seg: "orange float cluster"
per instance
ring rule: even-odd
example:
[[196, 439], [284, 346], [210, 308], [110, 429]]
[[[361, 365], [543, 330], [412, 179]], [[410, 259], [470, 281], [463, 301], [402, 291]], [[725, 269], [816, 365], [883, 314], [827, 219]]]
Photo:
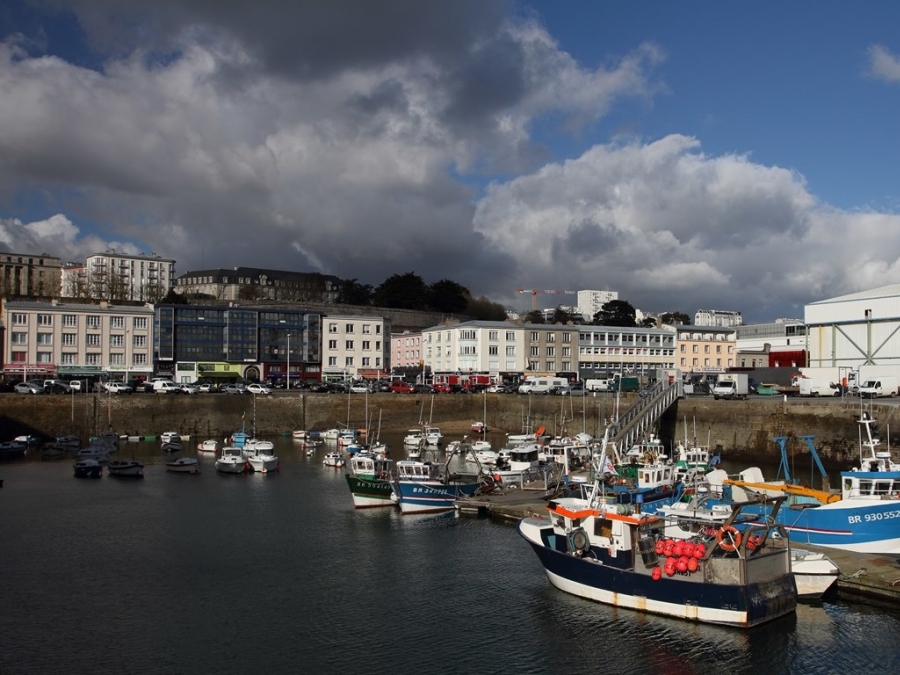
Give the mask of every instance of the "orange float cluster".
[[657, 566], [653, 569], [651, 575], [654, 580], [659, 580], [664, 572], [669, 578], [677, 573], [684, 574], [690, 574], [697, 571], [699, 567], [699, 561], [705, 556], [706, 548], [703, 543], [695, 543], [690, 541], [662, 538], [656, 541], [655, 551], [658, 555], [667, 558], [663, 567]]

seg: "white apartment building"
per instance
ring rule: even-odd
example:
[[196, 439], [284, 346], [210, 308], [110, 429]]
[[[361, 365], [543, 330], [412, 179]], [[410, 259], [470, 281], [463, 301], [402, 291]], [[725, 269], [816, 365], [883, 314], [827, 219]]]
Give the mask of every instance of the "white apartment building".
[[577, 349], [578, 329], [571, 326], [484, 321], [471, 321], [455, 324], [432, 327], [421, 331], [425, 367], [437, 377], [443, 374], [487, 374], [494, 380], [525, 375], [553, 375], [559, 372], [573, 372], [577, 365]]
[[641, 375], [648, 374], [658, 369], [671, 369], [676, 367], [676, 334], [673, 330], [652, 328], [584, 325], [578, 327], [578, 369], [581, 378], [619, 373]]
[[153, 310], [151, 306], [111, 306], [104, 302], [97, 305], [59, 302], [55, 300], [45, 302], [4, 300], [3, 305], [4, 338], [3, 349], [3, 374], [8, 378], [34, 379], [83, 377], [125, 379], [150, 375], [153, 370]]
[[364, 378], [372, 379], [385, 376], [390, 357], [390, 320], [384, 317], [374, 316], [329, 316], [322, 317], [322, 375], [324, 381], [343, 381]]
[[577, 293], [577, 310], [586, 322], [592, 321], [595, 314], [601, 310], [604, 304], [611, 301], [619, 299], [617, 291], [607, 290], [579, 290]]
[[711, 327], [732, 327], [742, 325], [742, 317], [741, 312], [721, 310], [699, 310], [695, 313], [694, 326]]
[[88, 256], [85, 265], [69, 264], [62, 268], [62, 296], [72, 298], [119, 301], [157, 302], [166, 296], [173, 284], [175, 269], [175, 260], [165, 259], [153, 253], [148, 257], [142, 254], [137, 256], [123, 254], [111, 249], [105, 252]]

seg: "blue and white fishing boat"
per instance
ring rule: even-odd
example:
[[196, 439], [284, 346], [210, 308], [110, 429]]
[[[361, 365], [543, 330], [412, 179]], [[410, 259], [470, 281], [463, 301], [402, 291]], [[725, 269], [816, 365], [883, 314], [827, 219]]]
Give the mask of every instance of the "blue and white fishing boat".
[[[613, 606], [699, 622], [746, 628], [757, 626], [794, 612], [798, 600], [790, 559], [790, 544], [783, 527], [773, 522], [746, 524], [742, 542], [730, 537], [741, 514], [742, 505], [734, 505], [731, 515], [715, 533], [701, 532], [682, 543], [678, 553], [667, 545], [664, 521], [655, 515], [608, 502], [601, 496], [604, 470], [599, 461], [595, 466], [594, 490], [587, 498], [567, 497], [550, 500], [546, 515], [529, 516], [519, 521], [518, 532], [532, 546], [552, 585], [571, 594]], [[770, 502], [776, 513], [784, 497]], [[683, 549], [685, 543], [690, 543], [689, 556]]]
[[[485, 484], [486, 476], [477, 458], [471, 450], [471, 446], [466, 443], [459, 446], [449, 455], [443, 464], [410, 460], [403, 460], [396, 463], [397, 476], [394, 482], [394, 492], [403, 514], [439, 512], [453, 510], [456, 500], [474, 495]], [[475, 472], [470, 469], [472, 463], [476, 468]]]
[[788, 507], [779, 511], [779, 522], [783, 524], [792, 542], [866, 553], [900, 555], [900, 463], [893, 461], [890, 451], [883, 449], [872, 429], [876, 421], [864, 412], [860, 420], [860, 450], [859, 465], [847, 471], [841, 471], [841, 491], [830, 491], [825, 483], [823, 491], [805, 487], [792, 480], [789, 471], [787, 444], [792, 438], [805, 440], [823, 478], [827, 477], [810, 436], [780, 437], [775, 439], [780, 446], [782, 455], [779, 476], [783, 471], [784, 481], [767, 482], [762, 479], [762, 473], [755, 467], [741, 472], [738, 480], [726, 480], [724, 484], [732, 486], [732, 499], [745, 500], [754, 493], [788, 496]]

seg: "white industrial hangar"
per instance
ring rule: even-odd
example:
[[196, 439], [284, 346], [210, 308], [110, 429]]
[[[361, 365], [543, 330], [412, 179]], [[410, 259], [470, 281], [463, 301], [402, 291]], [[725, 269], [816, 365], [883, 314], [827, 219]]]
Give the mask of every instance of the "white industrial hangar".
[[835, 368], [856, 370], [861, 366], [875, 365], [892, 372], [892, 367], [900, 368], [900, 283], [811, 303], [805, 306], [804, 318], [807, 328], [808, 350], [808, 368]]

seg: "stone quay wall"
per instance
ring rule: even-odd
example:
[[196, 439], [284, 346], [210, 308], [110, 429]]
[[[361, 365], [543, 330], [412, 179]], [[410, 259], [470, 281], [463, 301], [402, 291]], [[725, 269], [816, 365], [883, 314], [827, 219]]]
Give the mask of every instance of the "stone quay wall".
[[[617, 403], [614, 395], [573, 397], [501, 395], [416, 395], [402, 394], [346, 395], [278, 393], [268, 396], [241, 396], [218, 394], [179, 395], [138, 394], [128, 395], [88, 394], [34, 396], [14, 394], [0, 394], [0, 442], [28, 432], [48, 437], [74, 433], [85, 440], [110, 428], [123, 435], [154, 436], [170, 429], [197, 438], [223, 438], [244, 424], [250, 432], [254, 418], [258, 436], [286, 435], [296, 429], [324, 429], [348, 424], [357, 428], [377, 426], [380, 414], [382, 432], [399, 432], [431, 420], [451, 440], [469, 433], [472, 421], [486, 421], [496, 445], [501, 433], [519, 433], [544, 426], [548, 435], [566, 435], [584, 431], [600, 437], [606, 421], [625, 411], [637, 398], [632, 394], [622, 396]], [[848, 468], [858, 454], [860, 401], [852, 400], [757, 398], [746, 401], [716, 401], [709, 397], [690, 397], [680, 400], [667, 411], [657, 432], [667, 447], [676, 439], [696, 436], [699, 443], [717, 448], [728, 458], [743, 462], [768, 461], [779, 458], [774, 436], [813, 435], [815, 446], [827, 469]], [[873, 409], [883, 442], [888, 443], [887, 434], [898, 407], [874, 404]], [[790, 447], [792, 459], [809, 464], [806, 444], [794, 440]]]

